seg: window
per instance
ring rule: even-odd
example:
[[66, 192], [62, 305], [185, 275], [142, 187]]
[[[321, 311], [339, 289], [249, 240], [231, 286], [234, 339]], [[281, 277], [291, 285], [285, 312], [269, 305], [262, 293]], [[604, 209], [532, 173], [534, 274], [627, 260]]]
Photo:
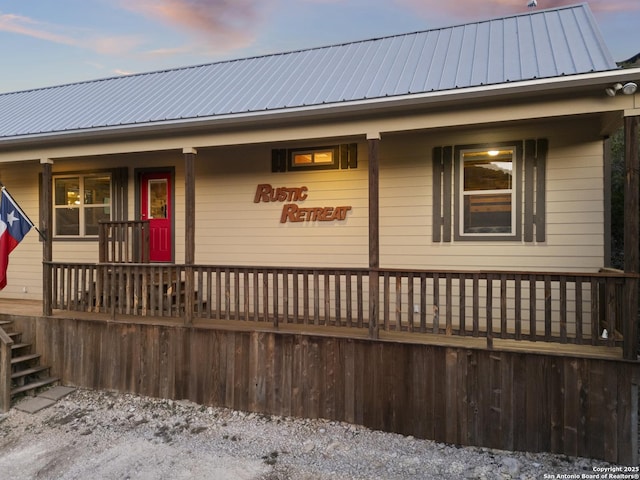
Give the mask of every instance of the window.
[[492, 240], [538, 242], [544, 242], [546, 235], [546, 198], [545, 194], [547, 143], [545, 139], [532, 140], [522, 140], [479, 145], [445, 146], [434, 148], [432, 160], [433, 172], [433, 228], [432, 239], [436, 242]]
[[460, 181], [462, 201], [459, 216], [459, 235], [513, 235], [515, 230], [515, 211], [514, 170], [515, 162], [514, 155], [515, 147], [496, 147], [487, 149], [461, 150], [460, 155], [461, 166], [459, 170], [461, 177]]
[[357, 143], [328, 146], [287, 149], [276, 149], [272, 150], [272, 172], [300, 171], [309, 170], [350, 169], [357, 168]]
[[54, 204], [53, 226], [56, 237], [98, 237], [98, 222], [104, 220], [111, 220], [111, 173], [100, 173], [96, 174], [53, 176]]
[[293, 168], [309, 166], [329, 165], [334, 166], [336, 165], [336, 157], [334, 149], [318, 149], [320, 150], [302, 151], [291, 151], [291, 167]]

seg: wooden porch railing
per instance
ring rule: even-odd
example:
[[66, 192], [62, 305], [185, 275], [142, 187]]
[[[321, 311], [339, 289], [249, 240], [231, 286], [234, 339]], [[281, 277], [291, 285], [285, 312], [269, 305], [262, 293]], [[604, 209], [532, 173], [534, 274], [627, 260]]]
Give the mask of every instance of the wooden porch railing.
[[11, 404], [11, 376], [12, 372], [11, 369], [12, 347], [14, 342], [0, 325], [0, 412], [5, 412], [9, 411]]
[[98, 226], [99, 242], [99, 263], [105, 263], [109, 262], [116, 263], [149, 263], [149, 221], [140, 221], [101, 221]]
[[[626, 283], [630, 281], [637, 282], [637, 277], [620, 273], [572, 273], [460, 271], [435, 272], [386, 269], [378, 269], [379, 318], [369, 319], [369, 269], [295, 268], [108, 263], [97, 264], [51, 263], [54, 309], [134, 315], [268, 323], [276, 327], [286, 324], [341, 327], [451, 336], [485, 337], [488, 348], [492, 348], [494, 338], [589, 345], [622, 346], [630, 325], [638, 319], [625, 314]], [[185, 290], [187, 271], [193, 273], [194, 294], [188, 299]], [[638, 341], [627, 342], [637, 351]]]

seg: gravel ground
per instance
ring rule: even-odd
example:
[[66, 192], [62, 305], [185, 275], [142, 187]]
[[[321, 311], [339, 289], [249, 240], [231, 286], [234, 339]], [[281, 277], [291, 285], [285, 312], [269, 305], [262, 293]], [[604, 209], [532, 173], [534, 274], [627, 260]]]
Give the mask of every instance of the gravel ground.
[[340, 422], [300, 419], [248, 413], [202, 406], [190, 402], [159, 399], [100, 391], [77, 390], [53, 406], [32, 415], [14, 409], [0, 417], [0, 474], [7, 479], [150, 479], [280, 480], [343, 479], [527, 479], [578, 478], [612, 467], [600, 461], [547, 454], [534, 454], [469, 447], [463, 448], [369, 429]]

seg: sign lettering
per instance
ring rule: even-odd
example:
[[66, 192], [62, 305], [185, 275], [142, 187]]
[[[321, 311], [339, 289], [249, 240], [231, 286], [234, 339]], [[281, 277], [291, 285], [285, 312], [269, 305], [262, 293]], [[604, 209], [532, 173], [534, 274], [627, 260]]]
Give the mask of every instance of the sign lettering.
[[[353, 208], [349, 206], [325, 207], [301, 207], [294, 203], [288, 203], [283, 206], [282, 212], [279, 223], [316, 222], [342, 221], [346, 219], [347, 213]], [[308, 196], [308, 188], [305, 186], [290, 188], [291, 187], [282, 187], [274, 188], [269, 184], [258, 184], [254, 198], [254, 203], [287, 202], [298, 202], [305, 201]]]

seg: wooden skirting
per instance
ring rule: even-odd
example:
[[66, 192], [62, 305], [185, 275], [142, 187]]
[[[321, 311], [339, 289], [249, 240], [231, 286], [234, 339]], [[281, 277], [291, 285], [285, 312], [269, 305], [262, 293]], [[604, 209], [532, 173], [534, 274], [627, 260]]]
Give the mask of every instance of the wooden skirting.
[[52, 317], [15, 317], [16, 327], [35, 343], [38, 351], [65, 385], [136, 393], [156, 397], [191, 400], [202, 404], [277, 415], [331, 419], [448, 443], [535, 452], [544, 451], [596, 458], [622, 464], [637, 464], [637, 416], [640, 364], [617, 359], [581, 358], [542, 352], [492, 351], [458, 345], [409, 344], [387, 339], [346, 338], [289, 332], [238, 330], [197, 326], [146, 324]]

